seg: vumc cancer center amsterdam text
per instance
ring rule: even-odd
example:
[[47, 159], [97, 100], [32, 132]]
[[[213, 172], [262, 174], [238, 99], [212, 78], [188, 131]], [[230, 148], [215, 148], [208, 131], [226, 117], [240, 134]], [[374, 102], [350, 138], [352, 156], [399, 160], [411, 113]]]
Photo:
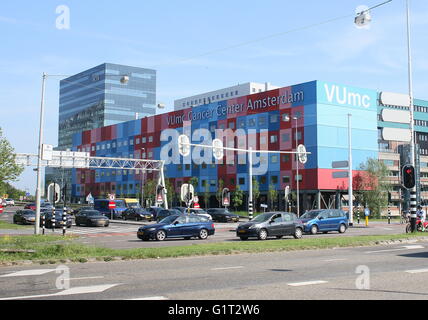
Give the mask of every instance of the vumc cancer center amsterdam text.
[[[266, 197], [270, 187], [278, 190], [277, 208], [283, 208], [284, 189], [287, 185], [295, 192], [299, 178], [301, 210], [330, 206], [338, 191], [346, 195], [348, 187], [348, 178], [333, 179], [333, 173], [339, 170], [332, 168], [332, 162], [348, 160], [348, 114], [352, 114], [352, 151], [354, 176], [359, 175], [359, 166], [369, 158], [382, 159], [392, 171], [393, 199], [398, 202], [400, 185], [398, 177], [400, 162], [405, 161], [402, 147], [409, 144], [409, 106], [394, 105], [394, 97], [401, 96], [396, 94], [384, 94], [376, 91], [320, 81], [313, 81], [305, 83], [208, 104], [158, 115], [83, 132], [73, 136], [73, 150], [90, 152], [91, 156], [166, 160], [166, 176], [178, 192], [182, 184], [194, 176], [198, 178], [197, 192], [200, 198], [210, 192], [210, 206], [219, 206], [215, 198], [220, 178], [233, 193], [237, 186], [247, 194], [248, 190], [248, 166], [246, 154], [226, 152], [226, 159], [220, 163], [212, 158], [204, 162], [180, 157], [174, 161], [168, 158], [177, 152], [177, 135], [184, 133], [191, 137], [193, 143], [207, 143], [206, 132], [213, 140], [222, 131], [226, 147], [266, 150], [295, 151], [297, 144], [304, 144], [310, 153], [307, 164], [300, 164], [298, 177], [295, 156], [286, 154], [256, 154], [254, 167], [261, 195], [258, 204], [268, 203]], [[101, 169], [97, 170], [73, 169], [72, 199], [84, 201], [88, 193], [101, 197], [108, 193], [130, 197], [139, 195], [142, 183], [156, 176], [156, 173]], [[428, 135], [428, 101], [415, 100], [415, 117], [421, 177], [424, 177], [428, 142], [424, 137]], [[420, 196], [424, 196], [425, 190], [423, 184], [420, 189]], [[202, 150], [201, 157], [208, 159]], [[426, 170], [428, 179], [428, 164]]]

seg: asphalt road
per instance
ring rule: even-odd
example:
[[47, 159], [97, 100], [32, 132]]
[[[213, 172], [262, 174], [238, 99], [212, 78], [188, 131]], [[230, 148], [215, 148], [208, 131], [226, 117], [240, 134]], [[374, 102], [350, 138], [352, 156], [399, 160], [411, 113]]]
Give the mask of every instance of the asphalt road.
[[[420, 242], [396, 245], [307, 251], [196, 257], [189, 258], [73, 264], [68, 265], [69, 271], [69, 280], [64, 282], [62, 278], [65, 274], [56, 272], [56, 266], [36, 267], [14, 267], [0, 268], [0, 299], [87, 300], [138, 300], [142, 299], [157, 300], [161, 299], [178, 300], [300, 300], [350, 299], [426, 300], [428, 296], [428, 242]], [[56, 287], [60, 283], [69, 283], [70, 288]]]
[[[67, 230], [67, 234], [71, 234], [79, 236], [78, 242], [88, 244], [116, 249], [146, 248], [172, 246], [178, 246], [196, 244], [200, 244], [202, 240], [196, 239], [187, 240], [181, 239], [168, 239], [162, 242], [153, 241], [143, 242], [137, 238], [136, 233], [140, 225], [148, 223], [146, 222], [116, 221], [111, 221], [110, 227], [104, 228], [80, 227], [74, 226]], [[327, 234], [309, 235], [304, 236], [317, 238], [345, 236], [375, 235], [396, 234], [405, 233], [405, 225], [395, 222], [391, 224], [387, 224], [387, 222], [371, 222], [367, 228], [364, 224], [356, 224], [344, 234], [333, 232]], [[229, 241], [241, 241], [236, 236], [234, 231], [239, 223], [215, 223], [216, 232], [214, 236], [209, 237], [205, 242], [210, 243]], [[35, 227], [29, 226], [28, 228], [16, 230], [0, 230], [0, 235], [5, 234], [33, 234]], [[8, 207], [3, 215], [0, 215], [0, 220], [12, 222], [13, 214], [17, 209], [17, 207]], [[53, 234], [52, 230], [46, 230], [46, 234]], [[59, 229], [54, 232], [61, 235], [62, 231]], [[297, 241], [291, 237], [287, 237], [292, 241]], [[267, 241], [276, 241], [276, 239], [271, 239]]]

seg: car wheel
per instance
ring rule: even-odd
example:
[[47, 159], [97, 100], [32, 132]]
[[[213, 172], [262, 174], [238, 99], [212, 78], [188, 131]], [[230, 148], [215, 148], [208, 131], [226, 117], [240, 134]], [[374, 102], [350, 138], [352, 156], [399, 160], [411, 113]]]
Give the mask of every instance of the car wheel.
[[160, 230], [158, 231], [157, 231], [155, 236], [157, 241], [164, 241], [166, 239], [166, 235], [165, 231], [161, 230]]
[[346, 231], [346, 226], [343, 224], [341, 224], [339, 228], [339, 233], [345, 233]]
[[295, 229], [294, 238], [297, 239], [301, 239], [303, 236], [303, 230], [301, 228], [297, 228]]
[[244, 241], [248, 240], [248, 237], [240, 237], [241, 240]]
[[105, 227], [109, 227], [109, 223], [107, 223], [106, 222]]
[[204, 240], [206, 240], [208, 237], [208, 231], [205, 229], [201, 229], [199, 233], [199, 239]]
[[261, 240], [266, 240], [268, 236], [267, 230], [265, 229], [261, 229], [258, 234], [258, 239]]
[[310, 232], [312, 235], [316, 235], [318, 232], [318, 227], [315, 225], [313, 225], [310, 230]]

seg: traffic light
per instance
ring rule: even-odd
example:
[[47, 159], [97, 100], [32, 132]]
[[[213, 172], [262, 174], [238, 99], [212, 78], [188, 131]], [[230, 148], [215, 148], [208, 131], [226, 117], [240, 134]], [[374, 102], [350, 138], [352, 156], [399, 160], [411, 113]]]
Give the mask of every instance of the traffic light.
[[414, 188], [416, 184], [415, 171], [414, 167], [411, 165], [404, 165], [402, 171], [403, 181], [403, 185], [406, 189], [410, 189]]

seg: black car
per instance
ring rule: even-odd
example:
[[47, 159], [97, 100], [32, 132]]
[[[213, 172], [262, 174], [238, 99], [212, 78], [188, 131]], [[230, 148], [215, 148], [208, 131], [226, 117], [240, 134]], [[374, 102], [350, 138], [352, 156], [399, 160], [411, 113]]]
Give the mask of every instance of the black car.
[[241, 240], [246, 240], [250, 237], [255, 237], [261, 240], [265, 240], [269, 237], [275, 236], [279, 239], [285, 236], [294, 236], [294, 238], [298, 239], [302, 238], [304, 227], [302, 223], [295, 214], [286, 212], [270, 212], [261, 214], [250, 221], [239, 225], [236, 231]]
[[86, 226], [103, 227], [108, 227], [110, 222], [109, 219], [96, 210], [83, 210], [76, 214], [75, 219], [76, 226], [80, 226], [82, 225]]
[[160, 207], [150, 207], [146, 209], [146, 210], [152, 214], [154, 219], [158, 219], [157, 218], [158, 213], [162, 210], [164, 210], [164, 208]]
[[179, 215], [183, 213], [176, 209], [164, 209], [159, 212], [157, 216], [156, 221], [158, 221], [158, 222], [169, 216], [174, 215]]
[[239, 222], [239, 216], [228, 211], [228, 209], [222, 208], [211, 208], [207, 210], [207, 213], [212, 216], [213, 221], [220, 222]]
[[[55, 210], [55, 219], [53, 219], [53, 211], [52, 210], [48, 211], [41, 212], [40, 226], [44, 225], [43, 224], [43, 219], [45, 222], [45, 227], [48, 228], [53, 228], [54, 225], [56, 229], [57, 228], [62, 228], [63, 224], [63, 210]], [[67, 214], [66, 217], [67, 218], [66, 222], [66, 226], [67, 228], [71, 228], [72, 224], [72, 220], [71, 215]]]
[[72, 214], [75, 215], [77, 215], [79, 212], [89, 210], [94, 210], [94, 208], [90, 206], [86, 206], [88, 207], [81, 207], [74, 210], [73, 210]]
[[141, 221], [139, 220], [152, 221], [154, 218], [153, 213], [143, 208], [139, 207], [140, 208], [134, 207], [133, 208], [129, 208], [123, 212], [122, 213], [122, 219], [127, 220], [132, 220]]
[[23, 209], [25, 210], [18, 210], [13, 217], [13, 223], [16, 224], [34, 224], [35, 222], [35, 218], [36, 216], [35, 211], [31, 210], [27, 210]]

